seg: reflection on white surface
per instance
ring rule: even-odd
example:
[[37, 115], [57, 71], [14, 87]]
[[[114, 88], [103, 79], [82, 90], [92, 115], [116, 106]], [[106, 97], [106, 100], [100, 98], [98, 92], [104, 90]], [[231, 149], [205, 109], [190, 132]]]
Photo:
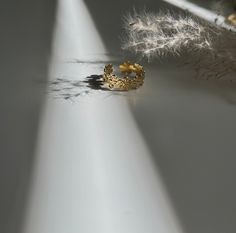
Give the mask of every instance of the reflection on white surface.
[[[35, 164], [35, 168], [27, 214], [24, 233], [118, 233], [180, 233], [181, 231], [158, 175], [152, 163], [149, 152], [131, 114], [125, 98], [121, 96], [112, 96], [108, 98], [98, 98], [88, 96], [76, 103], [63, 102], [49, 98], [46, 103], [44, 113], [42, 118]], [[88, 64], [83, 65], [63, 64], [58, 61], [75, 57], [84, 60], [94, 58], [99, 54], [100, 58], [106, 51], [86, 8], [82, 0], [60, 0], [58, 12], [58, 23], [55, 31], [54, 44], [54, 50], [51, 69], [51, 78], [63, 75], [78, 79], [102, 71], [100, 66]], [[105, 55], [102, 59], [107, 59]]]

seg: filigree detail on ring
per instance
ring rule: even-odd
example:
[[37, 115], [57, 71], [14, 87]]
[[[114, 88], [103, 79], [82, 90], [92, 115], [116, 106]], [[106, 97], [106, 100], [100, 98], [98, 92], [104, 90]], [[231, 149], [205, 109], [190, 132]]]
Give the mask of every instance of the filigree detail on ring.
[[[145, 73], [144, 69], [142, 65], [135, 63], [125, 62], [120, 65], [119, 66], [120, 72], [126, 76], [122, 77], [118, 77], [117, 75], [113, 74], [113, 65], [109, 64], [105, 66], [104, 71], [103, 77], [104, 87], [111, 90], [126, 91], [139, 88], [139, 87], [143, 85], [144, 81]], [[134, 77], [130, 77], [133, 72], [135, 75]]]

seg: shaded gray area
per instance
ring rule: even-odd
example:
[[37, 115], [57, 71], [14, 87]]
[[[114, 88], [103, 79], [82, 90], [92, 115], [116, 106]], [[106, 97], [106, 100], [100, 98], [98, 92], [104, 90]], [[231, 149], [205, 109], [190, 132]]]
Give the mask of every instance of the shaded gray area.
[[175, 66], [168, 65], [168, 66], [147, 67], [147, 78], [137, 105], [130, 104], [134, 116], [141, 131], [153, 156], [153, 160], [161, 174], [179, 219], [185, 231], [193, 233], [218, 233], [225, 232], [234, 233], [236, 229], [236, 204], [235, 200], [236, 192], [235, 180], [236, 172], [235, 167], [236, 159], [235, 155], [236, 149], [235, 141], [236, 133], [236, 127], [234, 123], [236, 115], [236, 84], [228, 82], [220, 82], [213, 80], [208, 81], [194, 79], [189, 70], [180, 69]]
[[25, 202], [27, 198], [27, 194], [34, 157], [34, 152], [36, 145], [40, 115], [44, 99], [45, 84], [47, 79], [48, 63], [50, 56], [51, 43], [56, 7], [56, 0], [46, 1], [24, 0], [22, 1], [1, 1], [0, 14], [1, 39], [0, 48], [0, 59], [1, 63], [0, 76], [0, 105], [1, 109], [0, 120], [0, 220], [0, 232], [5, 233], [17, 233], [21, 232], [21, 226], [24, 216]]

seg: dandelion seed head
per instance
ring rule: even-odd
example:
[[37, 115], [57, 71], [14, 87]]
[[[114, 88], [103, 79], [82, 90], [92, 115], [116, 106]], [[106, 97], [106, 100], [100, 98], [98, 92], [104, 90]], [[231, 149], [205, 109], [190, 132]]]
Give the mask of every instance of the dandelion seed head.
[[124, 40], [122, 48], [132, 51], [150, 59], [154, 57], [160, 58], [171, 55], [178, 56], [183, 52], [187, 50], [200, 50], [204, 49], [208, 50], [212, 50], [213, 46], [213, 39], [218, 33], [212, 25], [204, 23], [191, 16], [187, 15], [183, 16], [174, 14], [167, 11], [168, 12], [150, 13], [144, 12], [137, 14], [137, 12], [128, 15], [125, 19], [126, 38]]
[[188, 62], [192, 63], [194, 67], [199, 73], [201, 75], [205, 74], [209, 79], [209, 76], [213, 76], [217, 78], [222, 77], [231, 72], [236, 72], [236, 45], [235, 41], [236, 37], [236, 33], [232, 32], [214, 24], [205, 21], [190, 15], [181, 15], [167, 11], [163, 12], [153, 13], [144, 11], [140, 13], [135, 12], [126, 16], [124, 22], [124, 27], [126, 31], [126, 36], [123, 41], [123, 49], [129, 50], [144, 58], [146, 58], [150, 61], [155, 58], [162, 59], [168, 56], [180, 56], [183, 54], [189, 54], [193, 55]]

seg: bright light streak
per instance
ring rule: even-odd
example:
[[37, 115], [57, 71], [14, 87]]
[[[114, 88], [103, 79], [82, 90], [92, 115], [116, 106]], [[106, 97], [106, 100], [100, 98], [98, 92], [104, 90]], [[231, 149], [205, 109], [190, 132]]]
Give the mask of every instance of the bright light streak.
[[[24, 233], [144, 233], [182, 233], [179, 225], [155, 167], [152, 162], [149, 151], [137, 127], [124, 97], [113, 96], [107, 99], [85, 98], [78, 103], [72, 104], [48, 99], [41, 122], [34, 174], [25, 225]], [[86, 7], [82, 0], [60, 0], [54, 42], [51, 72], [52, 77], [63, 74], [79, 79], [81, 73], [93, 74], [96, 70], [89, 64], [81, 71], [81, 66], [72, 64], [64, 64], [57, 61], [72, 58], [77, 58], [81, 59], [96, 58], [94, 54], [99, 54], [105, 57], [106, 50]], [[102, 72], [98, 68], [95, 72]]]
[[57, 24], [55, 29], [55, 33], [53, 46], [54, 58], [62, 58], [62, 59], [75, 57], [78, 59], [91, 59], [91, 56], [94, 60], [94, 54], [105, 54], [106, 50], [95, 26], [93, 22], [89, 12], [82, 0], [59, 0], [58, 3]]

